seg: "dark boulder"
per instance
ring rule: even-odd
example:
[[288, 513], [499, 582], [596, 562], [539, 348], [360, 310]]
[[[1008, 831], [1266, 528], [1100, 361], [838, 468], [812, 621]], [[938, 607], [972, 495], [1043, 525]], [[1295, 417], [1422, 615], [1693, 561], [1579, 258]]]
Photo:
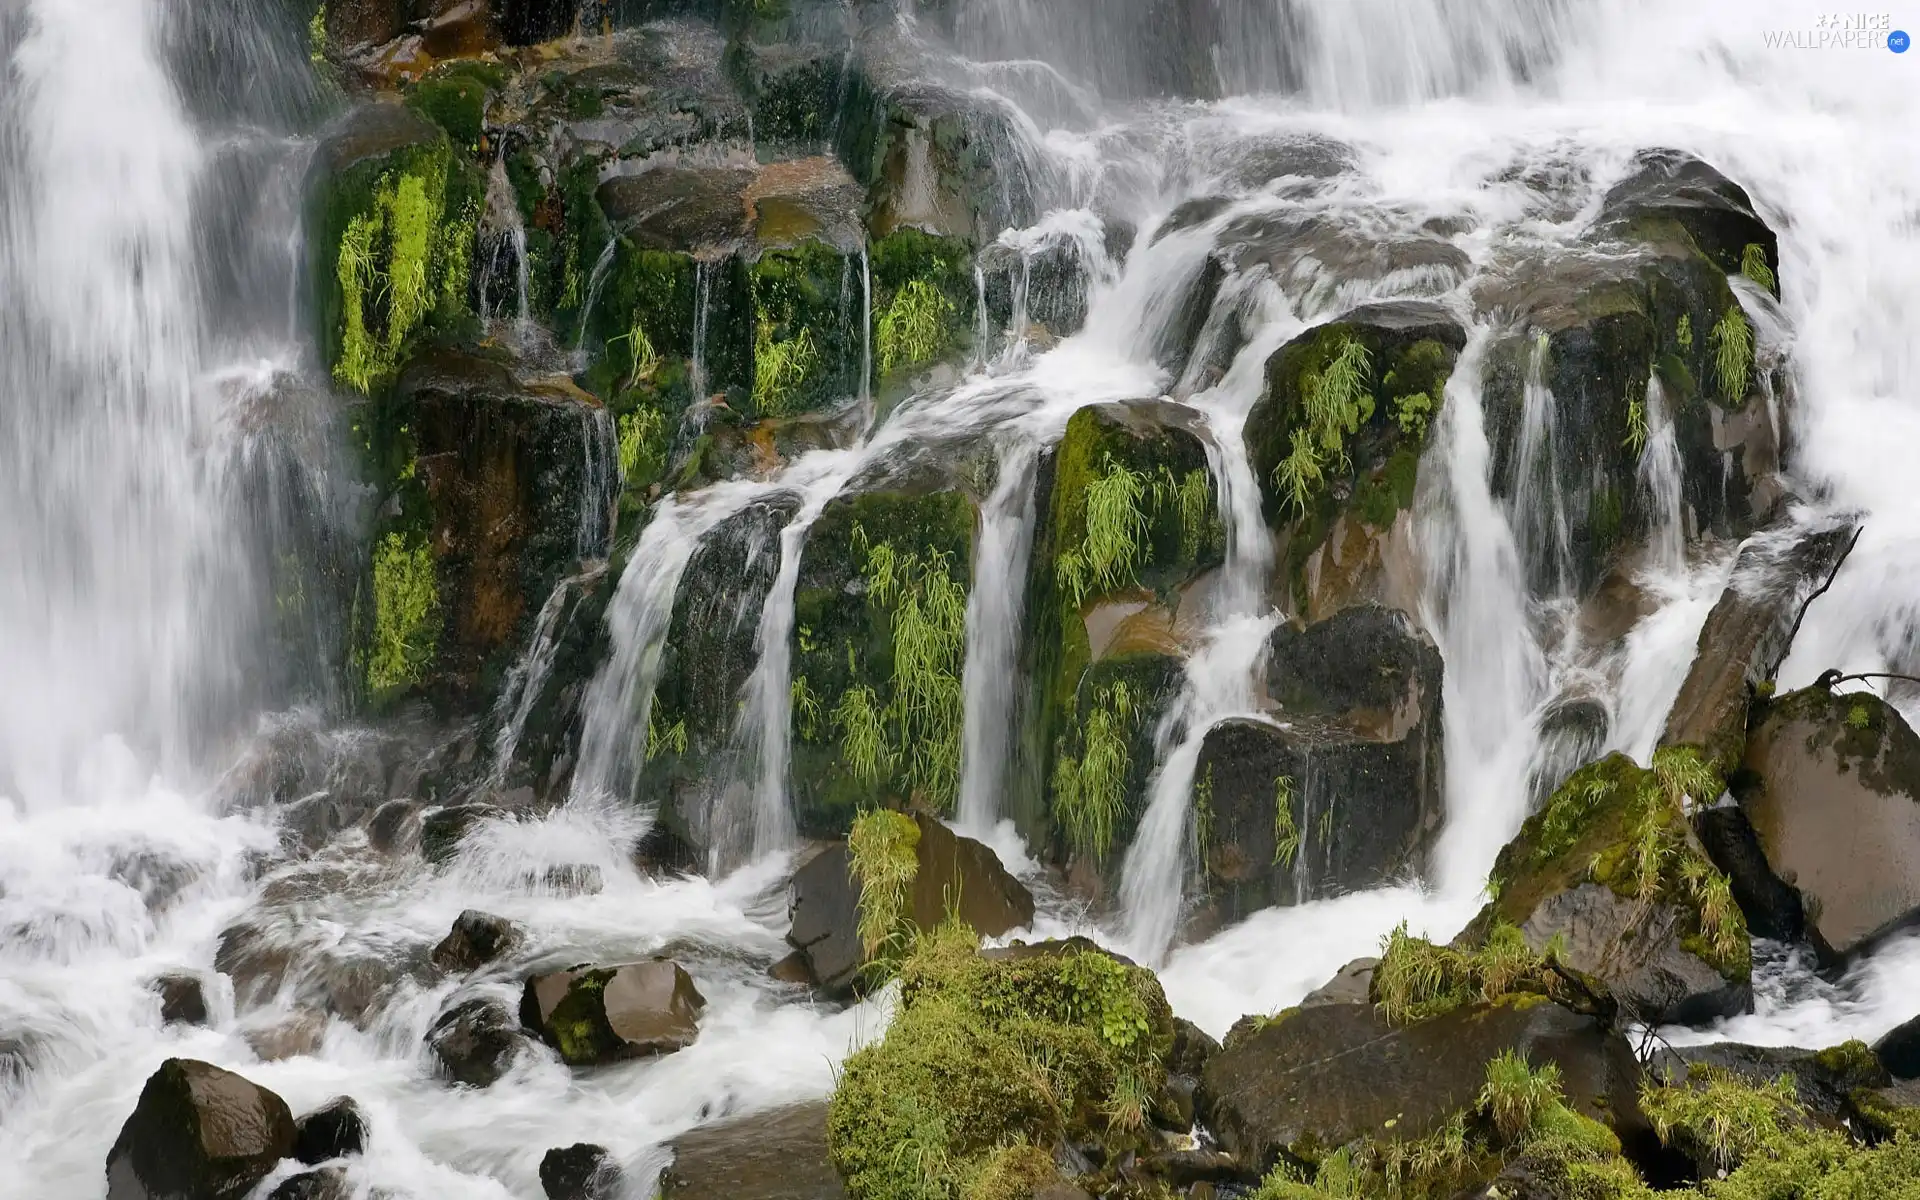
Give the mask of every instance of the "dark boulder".
[[[932, 928], [946, 919], [949, 911], [984, 936], [997, 937], [1031, 923], [1035, 910], [1032, 896], [984, 844], [953, 833], [937, 820], [916, 813], [919, 837], [916, 849], [917, 868], [903, 914], [921, 928]], [[860, 886], [853, 873], [845, 844], [830, 845], [799, 869], [791, 880], [789, 942], [805, 957], [814, 979], [831, 995], [850, 994], [866, 961], [857, 929]]]
[[420, 840], [422, 855], [429, 863], [440, 865], [450, 861], [457, 855], [462, 840], [477, 826], [485, 821], [504, 818], [504, 811], [492, 805], [480, 804], [466, 804], [434, 810], [422, 818]]
[[204, 1025], [208, 1023], [208, 1012], [202, 980], [198, 974], [186, 972], [167, 972], [155, 979], [152, 986], [160, 1000], [161, 1017], [164, 1024]]
[[611, 967], [583, 967], [529, 978], [525, 984], [520, 1014], [522, 1025], [554, 1047], [569, 1065], [582, 1066], [622, 1059], [671, 1053], [689, 1047], [698, 1036], [698, 1018], [706, 1003], [686, 971], [672, 960], [658, 959]]
[[732, 1200], [843, 1200], [845, 1189], [828, 1156], [826, 1128], [827, 1105], [823, 1102], [813, 1102], [702, 1126], [673, 1139], [673, 1161], [659, 1180], [662, 1198], [685, 1197], [694, 1200], [720, 1196]]
[[1371, 1004], [1330, 1004], [1292, 1010], [1263, 1021], [1243, 1018], [1205, 1069], [1198, 1098], [1199, 1117], [1250, 1175], [1263, 1174], [1278, 1162], [1310, 1164], [1350, 1141], [1391, 1129], [1396, 1139], [1413, 1141], [1437, 1130], [1461, 1110], [1473, 1107], [1485, 1082], [1487, 1064], [1504, 1051], [1515, 1051], [1533, 1064], [1557, 1063], [1568, 1106], [1611, 1126], [1625, 1138], [1645, 1132], [1636, 1099], [1640, 1069], [1624, 1036], [1552, 1003], [1471, 1005], [1405, 1028], [1389, 1026]]
[[622, 1194], [622, 1172], [619, 1164], [604, 1147], [588, 1143], [579, 1143], [568, 1147], [550, 1149], [544, 1156], [538, 1169], [543, 1191], [550, 1200], [613, 1200]]
[[1758, 535], [1741, 546], [1730, 582], [1701, 628], [1693, 663], [1670, 711], [1661, 743], [1701, 746], [1724, 772], [1738, 765], [1746, 742], [1748, 709], [1756, 690], [1772, 681], [1788, 651], [1809, 597], [1829, 584], [1858, 538], [1858, 528], [1851, 520], [1803, 531], [1789, 530]]
[[1894, 707], [1870, 693], [1834, 694], [1817, 685], [1769, 703], [1748, 741], [1738, 800], [1755, 833], [1773, 877], [1797, 889], [1803, 904], [1807, 936], [1826, 961], [1837, 962], [1867, 949], [1879, 939], [1920, 919], [1920, 740]]
[[489, 1087], [507, 1073], [528, 1043], [504, 1002], [480, 996], [455, 1005], [438, 1016], [427, 1034], [428, 1045], [444, 1074], [458, 1084], [479, 1088]]
[[136, 1106], [106, 1158], [108, 1200], [166, 1200], [187, 1196], [209, 1200], [240, 1200], [283, 1159], [292, 1153], [296, 1136], [295, 1123], [284, 1101], [272, 1092], [222, 1068], [194, 1060], [168, 1059], [147, 1081]]
[[1728, 275], [1742, 271], [1745, 246], [1758, 244], [1765, 253], [1768, 270], [1777, 276], [1779, 268], [1777, 237], [1758, 215], [1748, 192], [1712, 166], [1684, 152], [1660, 148], [1640, 153], [1631, 172], [1608, 192], [1601, 205], [1601, 221], [1628, 230], [1651, 219], [1670, 219], [1683, 226], [1701, 251]]
[[1302, 629], [1282, 626], [1269, 647], [1268, 692], [1282, 707], [1273, 721], [1242, 719], [1221, 722], [1208, 732], [1196, 767], [1195, 790], [1210, 894], [1228, 921], [1273, 904], [1297, 903], [1419, 875], [1444, 819], [1440, 656], [1399, 612], [1364, 604]]
[[368, 1122], [360, 1106], [350, 1097], [340, 1095], [319, 1109], [300, 1118], [296, 1124], [296, 1138], [293, 1156], [306, 1165], [317, 1165], [328, 1160], [364, 1153], [368, 1133]]
[[268, 1193], [267, 1200], [349, 1200], [353, 1193], [346, 1171], [337, 1165], [297, 1173], [283, 1180]]
[[506, 919], [474, 910], [466, 910], [459, 915], [448, 935], [433, 950], [431, 960], [434, 966], [445, 972], [457, 974], [468, 973], [512, 955], [519, 949], [525, 938], [519, 927]]
[[1916, 1016], [1893, 1029], [1876, 1042], [1873, 1047], [1875, 1055], [1893, 1078], [1901, 1080], [1920, 1079], [1920, 1016]]

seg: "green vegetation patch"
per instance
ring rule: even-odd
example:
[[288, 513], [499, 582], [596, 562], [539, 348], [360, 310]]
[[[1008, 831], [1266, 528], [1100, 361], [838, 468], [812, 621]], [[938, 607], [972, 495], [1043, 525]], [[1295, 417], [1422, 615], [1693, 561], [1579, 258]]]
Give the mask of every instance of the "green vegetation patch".
[[991, 959], [981, 956], [972, 930], [953, 923], [920, 936], [901, 967], [898, 1011], [884, 1039], [847, 1059], [828, 1111], [828, 1150], [853, 1200], [955, 1200], [1031, 1194], [1031, 1188], [1056, 1180], [1050, 1161], [1055, 1144], [1099, 1142], [1114, 1154], [1146, 1146], [1148, 1105], [1165, 1085], [1164, 1058], [1172, 1046], [1172, 1016], [1154, 974], [1078, 944]]
[[365, 651], [366, 686], [376, 699], [422, 681], [435, 656], [442, 617], [433, 556], [424, 539], [413, 539], [394, 531], [377, 543], [373, 558], [373, 626], [370, 646]]
[[960, 239], [941, 237], [913, 229], [899, 229], [873, 243], [868, 254], [872, 293], [874, 385], [880, 388], [970, 346], [971, 320], [976, 301], [971, 249]]

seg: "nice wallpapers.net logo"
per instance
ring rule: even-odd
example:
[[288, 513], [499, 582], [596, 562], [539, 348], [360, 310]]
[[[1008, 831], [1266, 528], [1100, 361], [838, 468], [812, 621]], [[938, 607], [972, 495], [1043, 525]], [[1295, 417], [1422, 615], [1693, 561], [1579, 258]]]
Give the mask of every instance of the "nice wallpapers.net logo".
[[1879, 50], [1903, 54], [1910, 48], [1910, 35], [1905, 31], [1894, 27], [1891, 13], [1824, 13], [1818, 16], [1811, 28], [1767, 30], [1763, 34], [1768, 48], [1807, 50]]

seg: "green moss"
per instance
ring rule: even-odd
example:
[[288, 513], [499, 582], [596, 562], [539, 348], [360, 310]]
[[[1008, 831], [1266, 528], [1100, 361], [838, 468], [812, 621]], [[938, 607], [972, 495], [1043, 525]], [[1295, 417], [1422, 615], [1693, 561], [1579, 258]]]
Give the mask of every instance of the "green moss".
[[868, 257], [875, 317], [873, 365], [879, 376], [875, 384], [886, 384], [891, 377], [920, 368], [965, 347], [970, 340], [968, 318], [974, 304], [973, 258], [971, 249], [960, 239], [940, 237], [909, 228], [897, 230], [872, 244]]
[[467, 173], [454, 165], [444, 136], [356, 163], [324, 181], [316, 191], [314, 227], [315, 279], [321, 282], [322, 343], [335, 379], [368, 395], [389, 381], [411, 338], [438, 312], [445, 322], [456, 322], [465, 314], [474, 234], [478, 218], [478, 195]]
[[872, 810], [856, 818], [848, 839], [849, 864], [860, 886], [858, 929], [864, 956], [870, 960], [879, 958], [886, 947], [901, 936], [908, 892], [917, 874], [920, 831], [912, 816], [888, 810]]
[[476, 64], [461, 63], [438, 69], [408, 90], [407, 103], [447, 132], [455, 145], [470, 153], [478, 153], [485, 131], [485, 110], [491, 91], [488, 80], [472, 69]]
[[921, 936], [901, 968], [898, 1012], [884, 1039], [847, 1059], [828, 1109], [828, 1150], [852, 1200], [995, 1195], [971, 1191], [1037, 1161], [1011, 1148], [1100, 1141], [1116, 1153], [1146, 1144], [1137, 1099], [1164, 1086], [1164, 1058], [1172, 1043], [1172, 1015], [1153, 975], [1088, 948], [991, 961], [979, 956], [973, 932], [951, 924]]
[[440, 607], [433, 555], [424, 541], [411, 541], [398, 532], [388, 534], [375, 549], [373, 567], [374, 625], [365, 675], [369, 692], [378, 697], [422, 681], [435, 656], [440, 623]]
[[1558, 947], [1550, 945], [1543, 954], [1534, 953], [1517, 927], [1497, 923], [1478, 949], [1438, 945], [1410, 935], [1404, 921], [1382, 941], [1382, 952], [1371, 983], [1371, 996], [1385, 1018], [1393, 1024], [1415, 1023], [1436, 1017], [1471, 1002], [1495, 1002], [1514, 996], [1535, 996], [1569, 1000], [1563, 975], [1549, 968], [1549, 961], [1560, 956]]
[[1761, 1088], [1748, 1084], [1729, 1072], [1702, 1066], [1690, 1068], [1685, 1085], [1664, 1087], [1649, 1082], [1641, 1087], [1640, 1106], [1663, 1141], [1682, 1149], [1701, 1162], [1721, 1171], [1730, 1170], [1750, 1155], [1779, 1144], [1786, 1130], [1807, 1118], [1799, 1106], [1792, 1077], [1783, 1075]]
[[820, 243], [806, 242], [792, 248], [765, 252], [751, 267], [753, 354], [751, 397], [756, 414], [777, 417], [818, 409], [853, 396], [857, 386], [859, 354], [857, 322], [851, 319], [859, 311], [858, 282], [847, 257]]

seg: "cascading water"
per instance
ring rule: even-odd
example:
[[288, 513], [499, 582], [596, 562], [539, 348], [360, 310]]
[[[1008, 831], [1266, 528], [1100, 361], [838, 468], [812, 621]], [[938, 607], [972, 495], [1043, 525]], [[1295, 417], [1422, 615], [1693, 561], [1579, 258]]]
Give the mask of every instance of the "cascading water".
[[[354, 1184], [407, 1195], [536, 1196], [543, 1150], [591, 1139], [643, 1178], [671, 1137], [716, 1118], [825, 1095], [838, 1061], [885, 1021], [879, 1006], [815, 1007], [762, 970], [783, 952], [782, 853], [793, 844], [789, 753], [795, 591], [810, 528], [830, 500], [895, 454], [980, 439], [999, 465], [983, 501], [968, 598], [959, 824], [983, 833], [1003, 815], [1038, 479], [1071, 414], [1087, 404], [1168, 396], [1203, 429], [1226, 550], [1190, 647], [1112, 914], [1043, 906], [1039, 930], [1088, 932], [1160, 964], [1175, 1010], [1219, 1035], [1240, 1015], [1290, 1005], [1399, 922], [1445, 937], [1477, 909], [1488, 867], [1556, 765], [1543, 732], [1561, 703], [1590, 700], [1607, 714], [1593, 744], [1647, 758], [1657, 743], [1707, 614], [1735, 574], [1734, 548], [1697, 540], [1695, 460], [1679, 452], [1680, 398], [1648, 381], [1633, 485], [1647, 520], [1630, 629], [1593, 644], [1566, 611], [1590, 481], [1566, 477], [1546, 355], [1487, 292], [1519, 254], [1574, 246], [1636, 151], [1680, 145], [1745, 182], [1780, 236], [1781, 300], [1739, 278], [1730, 283], [1756, 333], [1768, 414], [1820, 508], [1865, 511], [1865, 533], [1832, 586], [1809, 610], [1780, 683], [1799, 686], [1826, 669], [1914, 671], [1920, 611], [1920, 510], [1905, 475], [1920, 433], [1910, 402], [1920, 263], [1910, 64], [1890, 54], [1774, 50], [1762, 35], [1810, 24], [1791, 0], [1693, 8], [1548, 0], [1191, 4], [1168, 35], [1206, 51], [1179, 55], [1139, 33], [1155, 4], [961, 0], [947, 31], [964, 52], [1026, 62], [939, 62], [947, 76], [1008, 93], [980, 100], [1013, 142], [991, 200], [1023, 227], [1008, 232], [1013, 343], [992, 355], [988, 276], [977, 268], [975, 369], [890, 407], [849, 449], [809, 450], [763, 478], [668, 491], [638, 533], [611, 528], [615, 432], [606, 409], [582, 432], [587, 494], [575, 554], [626, 558], [604, 618], [607, 646], [583, 698], [568, 803], [542, 816], [480, 820], [440, 871], [375, 855], [360, 828], [306, 863], [277, 860], [279, 812], [217, 814], [208, 785], [253, 717], [265, 570], [245, 519], [254, 500], [228, 462], [235, 388], [256, 405], [285, 371], [219, 367], [286, 360], [282, 310], [254, 326], [225, 319], [268, 293], [194, 261], [210, 138], [191, 98], [221, 91], [166, 58], [180, 33], [158, 0], [25, 0], [0, 16], [0, 454], [0, 994], [0, 1119], [20, 1195], [98, 1197], [107, 1147], [149, 1073], [168, 1055], [219, 1061], [280, 1092], [298, 1113], [351, 1091], [373, 1126]], [[1420, 622], [1443, 656], [1447, 821], [1423, 885], [1407, 884], [1261, 911], [1199, 944], [1177, 946], [1194, 864], [1193, 772], [1209, 727], [1228, 717], [1286, 722], [1264, 691], [1261, 655], [1292, 597], [1262, 506], [1245, 430], [1276, 348], [1354, 305], [1413, 298], [1440, 305], [1468, 331], [1421, 460], [1411, 522]], [[421, 956], [468, 907], [519, 921], [532, 948], [513, 968], [674, 952], [688, 961], [709, 1004], [695, 1045], [668, 1058], [580, 1075], [533, 1055], [491, 1089], [451, 1089], [434, 1077], [421, 1041], [455, 997], [518, 998], [503, 976], [467, 983], [386, 968]], [[690, 559], [727, 518], [778, 495], [801, 500], [785, 529], [709, 843], [725, 879], [646, 877], [628, 853], [663, 816], [642, 786], [662, 655]], [[1758, 1010], [1712, 1035], [1813, 1045], [1875, 1034], [1910, 1016], [1920, 939], [1894, 940], [1836, 982], [1762, 946]], [[147, 983], [158, 970], [207, 967], [238, 921], [288, 967], [261, 999], [212, 974], [210, 1023], [163, 1028]], [[563, 611], [593, 580], [570, 572], [529, 625], [477, 766], [500, 779], [553, 667]], [[704, 403], [728, 388], [719, 356], [726, 272], [703, 260], [693, 278], [688, 387]], [[1070, 244], [1086, 294], [1085, 328], [1052, 344], [1033, 333], [1039, 258]], [[495, 228], [514, 260], [514, 342], [536, 324], [527, 240], [502, 162]], [[1270, 218], [1298, 219], [1283, 246], [1243, 272], [1229, 240]], [[1227, 273], [1190, 362], [1175, 361], [1199, 281]], [[900, 162], [927, 213], [941, 203], [926, 137]], [[1371, 245], [1419, 236], [1449, 252], [1413, 262], [1356, 252], [1336, 232]], [[257, 246], [296, 247], [291, 203], [260, 203]], [[273, 34], [296, 54], [261, 68], [311, 88], [297, 28]], [[1340, 148], [1330, 169], [1273, 157], [1291, 138]], [[305, 1048], [274, 1058], [263, 1047], [330, 1006]], [[1521, 364], [1513, 412], [1491, 401], [1503, 362]], [[387, 982], [347, 1017], [341, 996], [369, 975]], [[604, 255], [585, 280], [588, 309], [609, 296]], [[861, 310], [870, 331], [878, 288], [862, 257]], [[1096, 212], [1138, 229], [1122, 254]], [[1151, 99], [1176, 93], [1225, 97], [1199, 105]], [[1890, 697], [1920, 720], [1920, 691]]]

